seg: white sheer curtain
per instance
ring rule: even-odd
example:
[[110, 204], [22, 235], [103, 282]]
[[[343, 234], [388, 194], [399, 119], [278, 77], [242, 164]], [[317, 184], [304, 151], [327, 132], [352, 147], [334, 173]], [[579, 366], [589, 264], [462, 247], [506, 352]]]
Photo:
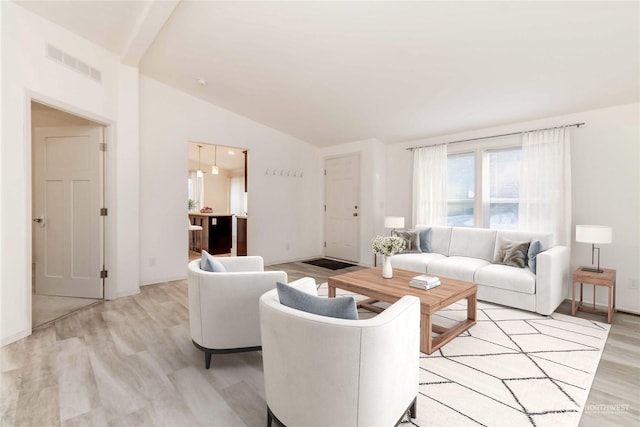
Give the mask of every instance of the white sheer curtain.
[[414, 149], [413, 198], [413, 224], [440, 225], [446, 225], [447, 219], [447, 146], [442, 144]]
[[571, 175], [570, 152], [570, 133], [568, 127], [550, 129], [523, 133], [521, 165], [519, 217], [519, 224], [521, 229], [529, 231], [552, 232], [555, 238], [556, 244], [570, 246], [571, 240]]

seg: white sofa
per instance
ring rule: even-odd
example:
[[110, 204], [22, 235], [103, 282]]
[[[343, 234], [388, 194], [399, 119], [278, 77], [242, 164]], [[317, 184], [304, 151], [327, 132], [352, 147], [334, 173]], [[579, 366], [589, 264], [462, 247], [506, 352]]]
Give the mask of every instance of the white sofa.
[[226, 272], [208, 272], [200, 269], [200, 259], [191, 261], [188, 266], [189, 323], [192, 340], [195, 346], [205, 352], [205, 367], [209, 370], [212, 354], [219, 354], [260, 350], [261, 342], [258, 304], [260, 296], [267, 291], [275, 288], [277, 282], [287, 283], [287, 273], [283, 271], [264, 271], [264, 262], [261, 256], [244, 256], [240, 257], [215, 257], [226, 268]]
[[[265, 387], [269, 427], [273, 421], [282, 426], [331, 427], [386, 427], [396, 425], [408, 409], [413, 419], [416, 415], [416, 402], [419, 380], [420, 306], [418, 298], [406, 295], [374, 318], [362, 320], [346, 320], [308, 313], [280, 304], [276, 289], [264, 294], [260, 299], [260, 310]], [[315, 279], [303, 278], [288, 284], [313, 295], [317, 295]]]
[[[429, 242], [431, 247], [431, 252], [403, 253], [392, 256], [391, 261], [393, 267], [414, 271], [418, 273], [464, 280], [478, 284], [478, 299], [548, 315], [555, 311], [562, 301], [564, 296], [563, 285], [569, 282], [569, 249], [563, 246], [553, 246], [551, 233], [534, 233], [515, 231], [474, 228], [438, 226], [416, 226], [415, 230], [430, 230]], [[535, 275], [528, 266], [521, 268], [493, 263], [496, 250], [503, 238], [515, 241], [540, 240], [545, 250], [536, 256], [537, 267]]]

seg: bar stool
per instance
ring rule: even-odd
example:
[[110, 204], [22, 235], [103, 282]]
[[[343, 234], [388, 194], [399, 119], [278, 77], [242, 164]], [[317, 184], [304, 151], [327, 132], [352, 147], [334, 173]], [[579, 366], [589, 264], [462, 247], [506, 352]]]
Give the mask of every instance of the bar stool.
[[197, 239], [197, 236], [196, 234], [199, 230], [200, 234], [200, 238], [199, 240], [200, 246], [200, 251], [198, 252], [202, 252], [202, 235], [203, 227], [201, 226], [191, 224], [188, 219], [188, 229], [190, 234], [191, 246], [190, 250], [196, 251], [196, 247], [195, 243]]

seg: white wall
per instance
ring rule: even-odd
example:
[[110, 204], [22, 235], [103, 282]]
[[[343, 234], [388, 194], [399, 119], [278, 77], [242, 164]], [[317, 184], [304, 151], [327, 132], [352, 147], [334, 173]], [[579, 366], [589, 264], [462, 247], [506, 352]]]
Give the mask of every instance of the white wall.
[[227, 171], [223, 169], [219, 169], [219, 174], [204, 174], [204, 205], [212, 208], [214, 212], [229, 213], [229, 202], [230, 180]]
[[[0, 338], [3, 345], [28, 335], [31, 331], [31, 150], [29, 135], [29, 96], [102, 123], [117, 124], [108, 158], [112, 166], [108, 180], [112, 200], [110, 223], [109, 255], [114, 264], [106, 287], [111, 297], [136, 292], [138, 288], [137, 207], [137, 110], [137, 71], [120, 65], [115, 55], [24, 9], [15, 3], [0, 1], [2, 42], [1, 48], [2, 80], [2, 134], [1, 182], [2, 216], [0, 225], [2, 261], [0, 288]], [[101, 84], [45, 57], [46, 43], [59, 47], [101, 71], [103, 80]], [[127, 228], [116, 228], [123, 223]], [[116, 262], [123, 268], [117, 269]]]
[[107, 264], [111, 285], [104, 290], [108, 299], [139, 293], [139, 255], [140, 251], [139, 214], [140, 203], [139, 198], [139, 155], [139, 73], [137, 68], [120, 64], [118, 68], [118, 80], [117, 123], [115, 127], [115, 138], [110, 145], [109, 161], [107, 165], [107, 177], [111, 176], [115, 184], [107, 187], [107, 205], [111, 213], [107, 220], [111, 221], [112, 237], [106, 241], [109, 246]]
[[[405, 150], [409, 147], [549, 127], [585, 121], [586, 126], [571, 130], [572, 169], [572, 204], [574, 231], [576, 224], [594, 224], [609, 225], [613, 227], [613, 244], [601, 246], [601, 266], [617, 270], [617, 309], [640, 313], [640, 290], [631, 288], [632, 281], [638, 282], [640, 275], [640, 105], [636, 103], [608, 108], [588, 111], [438, 137], [387, 146], [387, 206], [399, 207], [397, 214], [411, 219], [412, 152]], [[581, 265], [590, 264], [591, 245], [573, 242], [571, 246], [571, 270]], [[606, 305], [605, 289], [597, 289], [596, 304]], [[592, 300], [590, 288], [585, 299]], [[500, 140], [495, 140], [493, 144], [501, 144]], [[469, 143], [470, 147], [481, 143]], [[575, 240], [575, 230], [571, 238]]]
[[[262, 255], [268, 264], [314, 257], [322, 253], [321, 197], [320, 152], [316, 147], [186, 94], [145, 76], [140, 77], [140, 235], [141, 249], [140, 270], [142, 283], [154, 283], [186, 277], [187, 253], [187, 231], [185, 225], [187, 214], [187, 190], [185, 178], [188, 165], [187, 152], [188, 140], [248, 149], [248, 251], [250, 255]], [[304, 171], [304, 178], [274, 176], [265, 174], [267, 168]]]
[[[374, 257], [371, 248], [371, 242], [375, 236], [388, 234], [390, 230], [385, 230], [383, 224], [384, 215], [395, 215], [395, 207], [391, 206], [385, 207], [385, 151], [384, 146], [379, 140], [373, 139], [353, 142], [327, 147], [322, 150], [323, 168], [325, 159], [333, 157], [354, 154], [360, 154], [360, 205], [359, 209], [360, 221], [360, 255], [359, 264], [371, 266], [374, 262]], [[321, 192], [324, 204], [324, 180]]]

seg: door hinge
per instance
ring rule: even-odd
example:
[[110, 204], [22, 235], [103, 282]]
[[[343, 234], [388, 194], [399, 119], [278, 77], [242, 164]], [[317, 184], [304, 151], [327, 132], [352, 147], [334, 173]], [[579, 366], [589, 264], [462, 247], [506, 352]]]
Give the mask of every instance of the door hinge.
[[100, 273], [100, 278], [103, 279], [108, 277], [108, 270], [101, 270]]
[[326, 248], [326, 240], [324, 243], [324, 247]]
[[108, 216], [108, 208], [100, 208], [100, 216]]
[[107, 143], [100, 143], [99, 146], [100, 151], [106, 152], [107, 150]]
[[324, 206], [324, 210], [326, 213], [326, 203]]

